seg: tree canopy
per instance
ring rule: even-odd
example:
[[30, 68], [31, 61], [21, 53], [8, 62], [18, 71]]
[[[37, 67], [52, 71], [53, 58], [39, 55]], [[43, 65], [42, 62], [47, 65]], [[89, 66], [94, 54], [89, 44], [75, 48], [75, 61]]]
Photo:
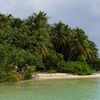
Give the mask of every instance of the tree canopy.
[[62, 64], [64, 65], [69, 62], [81, 61], [86, 62], [96, 61], [98, 58], [98, 50], [96, 44], [88, 38], [87, 33], [86, 35], [85, 31], [80, 28], [72, 28], [68, 25], [60, 21], [51, 25], [51, 24], [48, 23], [48, 17], [46, 13], [41, 11], [37, 13], [33, 13], [32, 15], [27, 18], [23, 20], [19, 18], [14, 18], [11, 14], [9, 15], [0, 14], [0, 69], [1, 71], [0, 72], [2, 72], [2, 70], [7, 72], [14, 71], [19, 71], [21, 72], [27, 70], [29, 66], [32, 66], [36, 68], [36, 71], [47, 71], [52, 70], [59, 71], [60, 68]]

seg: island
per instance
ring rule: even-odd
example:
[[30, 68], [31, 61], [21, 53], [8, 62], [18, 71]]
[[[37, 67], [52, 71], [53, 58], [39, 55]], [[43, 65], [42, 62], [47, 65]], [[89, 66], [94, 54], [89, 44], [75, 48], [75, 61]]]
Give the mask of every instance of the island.
[[47, 14], [43, 11], [39, 11], [38, 13], [33, 13], [32, 15], [25, 19], [16, 18], [14, 17], [10, 14], [6, 15], [4, 14], [0, 14], [0, 82], [8, 82], [10, 81], [15, 82], [23, 80], [32, 79], [32, 78], [39, 79], [61, 78], [67, 78], [65, 79], [71, 78], [96, 77], [100, 77], [100, 74], [93, 74], [100, 70], [100, 59], [98, 53], [98, 49], [95, 43], [89, 39], [86, 32], [82, 29], [78, 27], [74, 28], [73, 28], [61, 21], [57, 22], [58, 23], [51, 24], [49, 23]]

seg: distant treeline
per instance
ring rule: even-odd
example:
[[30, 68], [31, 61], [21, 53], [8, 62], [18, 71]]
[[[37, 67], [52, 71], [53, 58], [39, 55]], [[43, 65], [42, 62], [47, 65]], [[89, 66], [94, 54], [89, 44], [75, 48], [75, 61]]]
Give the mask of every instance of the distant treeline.
[[[93, 66], [93, 62], [100, 62], [100, 60], [98, 60], [98, 50], [95, 43], [89, 39], [85, 32], [81, 29], [77, 27], [78, 28], [72, 28], [60, 21], [51, 25], [48, 22], [48, 17], [46, 13], [41, 11], [37, 13], [34, 13], [26, 19], [23, 20], [19, 18], [15, 18], [11, 15], [10, 14], [8, 15], [0, 14], [0, 81], [10, 81], [8, 80], [15, 81], [21, 79], [27, 79], [31, 78], [31, 73], [36, 72], [63, 72], [77, 74], [83, 75], [84, 74], [92, 74], [93, 70], [95, 70], [95, 66]], [[97, 66], [96, 67], [96, 69], [100, 69]]]

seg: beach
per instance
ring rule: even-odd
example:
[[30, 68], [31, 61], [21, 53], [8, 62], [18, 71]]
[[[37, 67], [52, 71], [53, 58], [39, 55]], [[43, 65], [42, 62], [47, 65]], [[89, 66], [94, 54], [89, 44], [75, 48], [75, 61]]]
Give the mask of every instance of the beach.
[[98, 73], [99, 74], [95, 73], [91, 75], [75, 75], [64, 73], [38, 73], [32, 76], [34, 77], [32, 78], [37, 79], [76, 79], [89, 78], [100, 78], [100, 74]]

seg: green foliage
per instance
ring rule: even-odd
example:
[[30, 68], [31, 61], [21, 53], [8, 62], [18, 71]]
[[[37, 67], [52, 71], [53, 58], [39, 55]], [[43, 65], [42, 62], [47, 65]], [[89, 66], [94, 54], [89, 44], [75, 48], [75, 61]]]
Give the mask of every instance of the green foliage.
[[57, 72], [67, 73], [67, 65], [66, 67], [67, 63], [63, 60], [61, 62], [60, 60], [57, 64], [58, 68], [57, 67]]
[[12, 82], [16, 82], [20, 80], [22, 79], [20, 78], [22, 78], [20, 73], [18, 72], [13, 71], [9, 72], [6, 71], [2, 69], [0, 69], [0, 82], [4, 82], [7, 81]]
[[32, 78], [32, 74], [36, 71], [36, 67], [34, 66], [28, 66], [26, 71], [23, 72], [23, 77], [26, 81], [26, 79], [31, 79]]
[[[45, 71], [62, 72], [71, 72], [75, 74], [90, 74], [90, 69], [91, 69], [87, 64], [82, 62], [88, 62], [92, 67], [95, 66], [95, 62], [97, 64], [95, 68], [93, 69], [100, 69], [98, 66], [98, 61], [93, 60], [98, 58], [98, 50], [94, 42], [90, 40], [86, 34], [82, 29], [78, 28], [73, 29], [71, 28], [67, 25], [60, 21], [60, 22], [53, 24], [55, 25], [50, 25], [48, 22], [48, 18], [47, 14], [41, 11], [38, 13], [34, 13], [30, 16], [27, 19], [23, 20], [19, 18], [15, 18], [11, 15], [8, 15], [0, 14], [0, 81], [6, 81], [8, 77], [8, 79], [12, 78], [11, 81], [17, 81], [18, 74], [17, 71], [21, 73], [25, 73], [25, 79], [27, 79], [31, 78], [32, 72], [37, 71], [41, 72]], [[83, 61], [81, 62], [76, 62], [78, 61]], [[75, 62], [72, 61], [77, 61]]]
[[29, 27], [31, 30], [34, 29], [38, 29], [43, 28], [47, 26], [47, 23], [48, 19], [47, 14], [41, 11], [38, 13], [33, 13], [31, 16], [30, 15], [26, 21], [27, 25], [29, 25]]
[[7, 77], [6, 81], [12, 82], [16, 82], [21, 80], [22, 78], [21, 74], [19, 72], [11, 71], [13, 72], [9, 72], [7, 75]]
[[88, 63], [94, 70], [99, 71], [100, 71], [100, 58], [96, 58], [98, 59], [89, 60]]
[[2, 69], [9, 72], [9, 71], [13, 70], [15, 66], [13, 66], [13, 62], [12, 53], [12, 49], [11, 45], [4, 45], [0, 44], [0, 56], [1, 54], [0, 59], [0, 65], [1, 69]]
[[29, 71], [25, 71], [23, 74], [23, 76], [25, 80], [33, 78], [32, 77], [32, 73]]
[[5, 82], [7, 79], [7, 72], [2, 70], [1, 68], [0, 71], [0, 82]]
[[56, 65], [60, 62], [58, 61], [63, 61], [64, 59], [63, 60], [63, 55], [55, 52], [55, 51], [50, 50], [49, 53], [49, 54], [45, 60], [44, 62], [45, 64], [45, 71], [56, 71], [58, 69], [58, 65]]
[[95, 43], [89, 40], [88, 37], [83, 30], [79, 28], [73, 29], [72, 29], [68, 26], [61, 22], [58, 22], [60, 23], [56, 23], [52, 28], [52, 31], [50, 31], [54, 34], [51, 34], [51, 37], [54, 48], [55, 51], [63, 54], [64, 55], [64, 59], [67, 61], [80, 61], [83, 55], [86, 61], [87, 60], [88, 60], [92, 58], [93, 60], [93, 58], [97, 58], [98, 54], [97, 52], [98, 50], [96, 47]]
[[87, 63], [85, 62], [73, 61], [75, 62], [70, 62], [64, 63], [66, 62], [60, 62], [59, 65], [59, 71], [62, 72], [71, 73], [81, 75], [89, 75], [93, 73], [93, 71]]
[[36, 67], [34, 66], [28, 66], [27, 69], [28, 72], [33, 73], [36, 71]]

